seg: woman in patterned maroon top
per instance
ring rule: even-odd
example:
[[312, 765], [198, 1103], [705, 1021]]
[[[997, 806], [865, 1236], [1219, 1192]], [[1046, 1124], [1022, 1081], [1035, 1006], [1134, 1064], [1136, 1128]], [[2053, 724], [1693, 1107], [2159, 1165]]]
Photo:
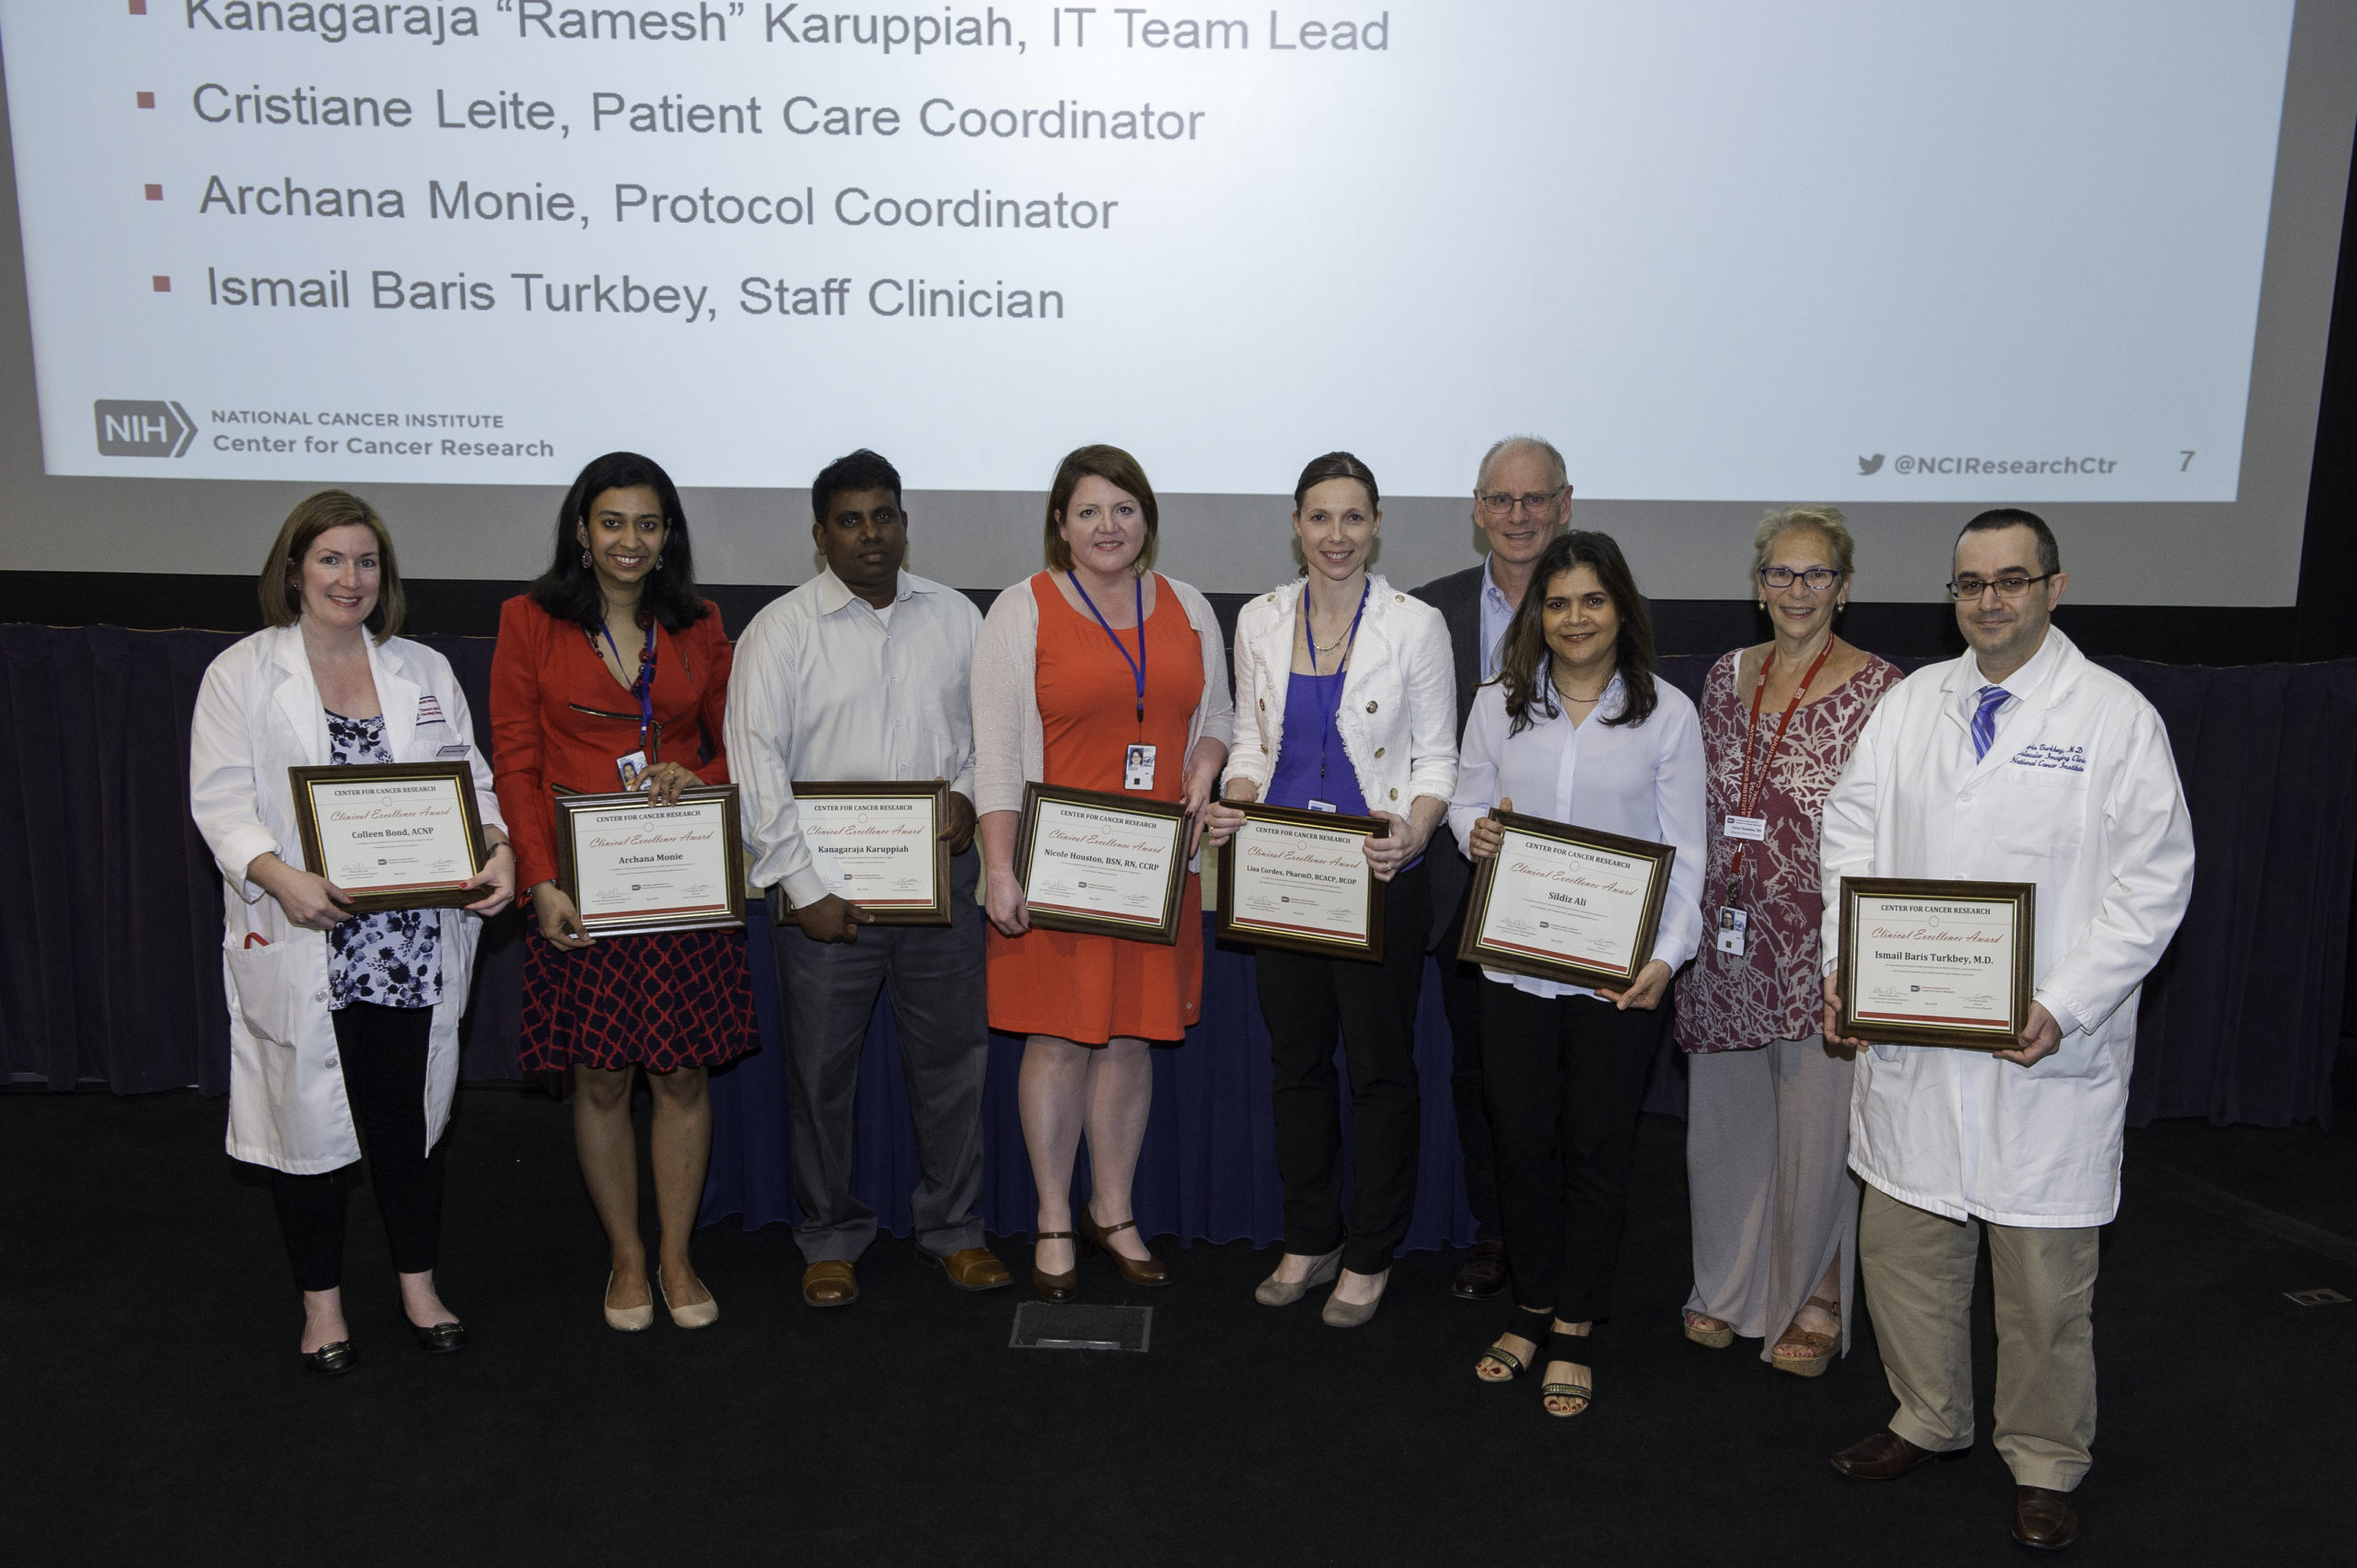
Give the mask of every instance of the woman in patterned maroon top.
[[1902, 672], [1832, 635], [1851, 587], [1854, 543], [1839, 509], [1805, 505], [1770, 514], [1755, 535], [1755, 591], [1773, 627], [1773, 642], [1724, 655], [1709, 673], [1701, 714], [1708, 763], [1709, 864], [1703, 900], [1711, 940], [1679, 984], [1676, 1035], [1690, 1058], [1688, 1155], [1696, 1284], [1683, 1317], [1689, 1339], [1723, 1349], [1737, 1334], [1776, 1342], [1761, 1356], [1782, 1370], [1814, 1376], [1847, 1342], [1858, 1195], [1846, 1168], [1852, 1064], [1821, 1039], [1819, 835], [1822, 807], [1870, 712]]

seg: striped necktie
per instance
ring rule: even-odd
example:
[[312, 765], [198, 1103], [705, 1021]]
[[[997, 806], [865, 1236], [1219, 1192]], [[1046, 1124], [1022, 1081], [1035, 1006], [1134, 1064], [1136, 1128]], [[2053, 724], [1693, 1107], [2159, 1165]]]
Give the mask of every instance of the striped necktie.
[[1970, 724], [1970, 734], [1975, 749], [1976, 762], [1985, 758], [1993, 742], [1997, 714], [2012, 694], [2000, 685], [1985, 685], [1978, 691], [1979, 705]]

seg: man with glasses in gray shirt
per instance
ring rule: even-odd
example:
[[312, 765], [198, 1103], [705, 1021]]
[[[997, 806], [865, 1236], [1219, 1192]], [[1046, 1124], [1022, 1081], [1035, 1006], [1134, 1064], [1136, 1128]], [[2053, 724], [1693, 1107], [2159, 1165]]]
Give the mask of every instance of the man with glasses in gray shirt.
[[[1414, 596], [1442, 611], [1451, 633], [1460, 729], [1472, 712], [1474, 689], [1496, 674], [1506, 629], [1527, 590], [1539, 555], [1570, 521], [1572, 491], [1562, 454], [1537, 436], [1515, 436], [1497, 442], [1485, 454], [1477, 471], [1472, 520], [1488, 542], [1487, 561], [1413, 589]], [[1453, 1040], [1451, 1086], [1469, 1199], [1477, 1227], [1476, 1247], [1451, 1287], [1459, 1298], [1486, 1299], [1504, 1289], [1506, 1266], [1479, 1050], [1481, 969], [1456, 960], [1470, 878], [1470, 864], [1446, 829], [1434, 834], [1429, 854], [1434, 919], [1434, 942]]]
[[[981, 1098], [988, 1057], [982, 916], [976, 897], [970, 667], [981, 617], [964, 594], [903, 571], [909, 526], [897, 470], [865, 448], [830, 463], [813, 482], [814, 537], [827, 570], [761, 610], [737, 645], [726, 732], [756, 886], [781, 889], [792, 914], [774, 925], [772, 944], [792, 1080], [792, 1158], [806, 1303], [816, 1307], [848, 1306], [858, 1295], [854, 1266], [878, 1228], [875, 1211], [851, 1195], [853, 1102], [865, 1031], [879, 989], [889, 983], [923, 1177], [911, 1200], [918, 1253], [966, 1291], [1007, 1285], [1010, 1273], [986, 1247], [978, 1208], [982, 1181]], [[951, 925], [875, 925], [869, 913], [829, 890], [803, 833], [792, 780], [809, 782], [948, 781], [950, 804], [940, 833], [951, 853]]]

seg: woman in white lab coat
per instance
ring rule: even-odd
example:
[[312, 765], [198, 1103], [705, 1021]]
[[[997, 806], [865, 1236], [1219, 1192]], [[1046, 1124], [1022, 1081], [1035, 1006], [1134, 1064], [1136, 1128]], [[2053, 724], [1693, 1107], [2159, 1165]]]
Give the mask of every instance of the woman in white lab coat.
[[[466, 1332], [436, 1294], [434, 1271], [442, 1196], [439, 1151], [458, 1074], [459, 1033], [481, 921], [513, 900], [515, 871], [486, 763], [475, 746], [467, 702], [446, 658], [396, 635], [404, 606], [390, 540], [377, 512], [358, 497], [332, 489], [307, 498], [287, 517], [259, 581], [266, 629], [229, 647], [208, 668], [196, 703], [191, 743], [192, 812], [225, 877], [225, 965], [232, 1056], [228, 1154], [273, 1169], [273, 1195], [306, 1308], [301, 1349], [307, 1366], [327, 1376], [348, 1371], [354, 1359], [339, 1291], [345, 1199], [333, 1173], [360, 1161], [365, 1129], [372, 1183], [390, 1241], [404, 1311], [423, 1348], [441, 1353], [462, 1348]], [[466, 908], [351, 914], [343, 890], [302, 868], [290, 767], [462, 760], [470, 767], [491, 859], [474, 883], [484, 896]]]

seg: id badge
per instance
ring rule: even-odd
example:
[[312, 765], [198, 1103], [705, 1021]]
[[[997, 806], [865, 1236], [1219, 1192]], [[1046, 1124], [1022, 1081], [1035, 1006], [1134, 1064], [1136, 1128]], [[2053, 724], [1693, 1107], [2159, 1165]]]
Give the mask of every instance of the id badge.
[[1123, 788], [1132, 791], [1151, 791], [1155, 786], [1156, 746], [1140, 743], [1129, 746], [1125, 752]]
[[639, 787], [639, 776], [648, 765], [648, 759], [644, 749], [638, 749], [615, 758], [615, 764], [622, 790], [628, 790]]
[[1748, 917], [1747, 912], [1733, 906], [1724, 906], [1719, 910], [1715, 943], [1718, 951], [1736, 957], [1745, 956]]
[[1750, 842], [1764, 841], [1767, 824], [1764, 817], [1747, 817], [1730, 813], [1724, 819], [1723, 836], [1728, 839]]
[[1314, 812], [1339, 814], [1339, 807], [1336, 803], [1317, 799], [1309, 799], [1306, 805], [1306, 809]]

